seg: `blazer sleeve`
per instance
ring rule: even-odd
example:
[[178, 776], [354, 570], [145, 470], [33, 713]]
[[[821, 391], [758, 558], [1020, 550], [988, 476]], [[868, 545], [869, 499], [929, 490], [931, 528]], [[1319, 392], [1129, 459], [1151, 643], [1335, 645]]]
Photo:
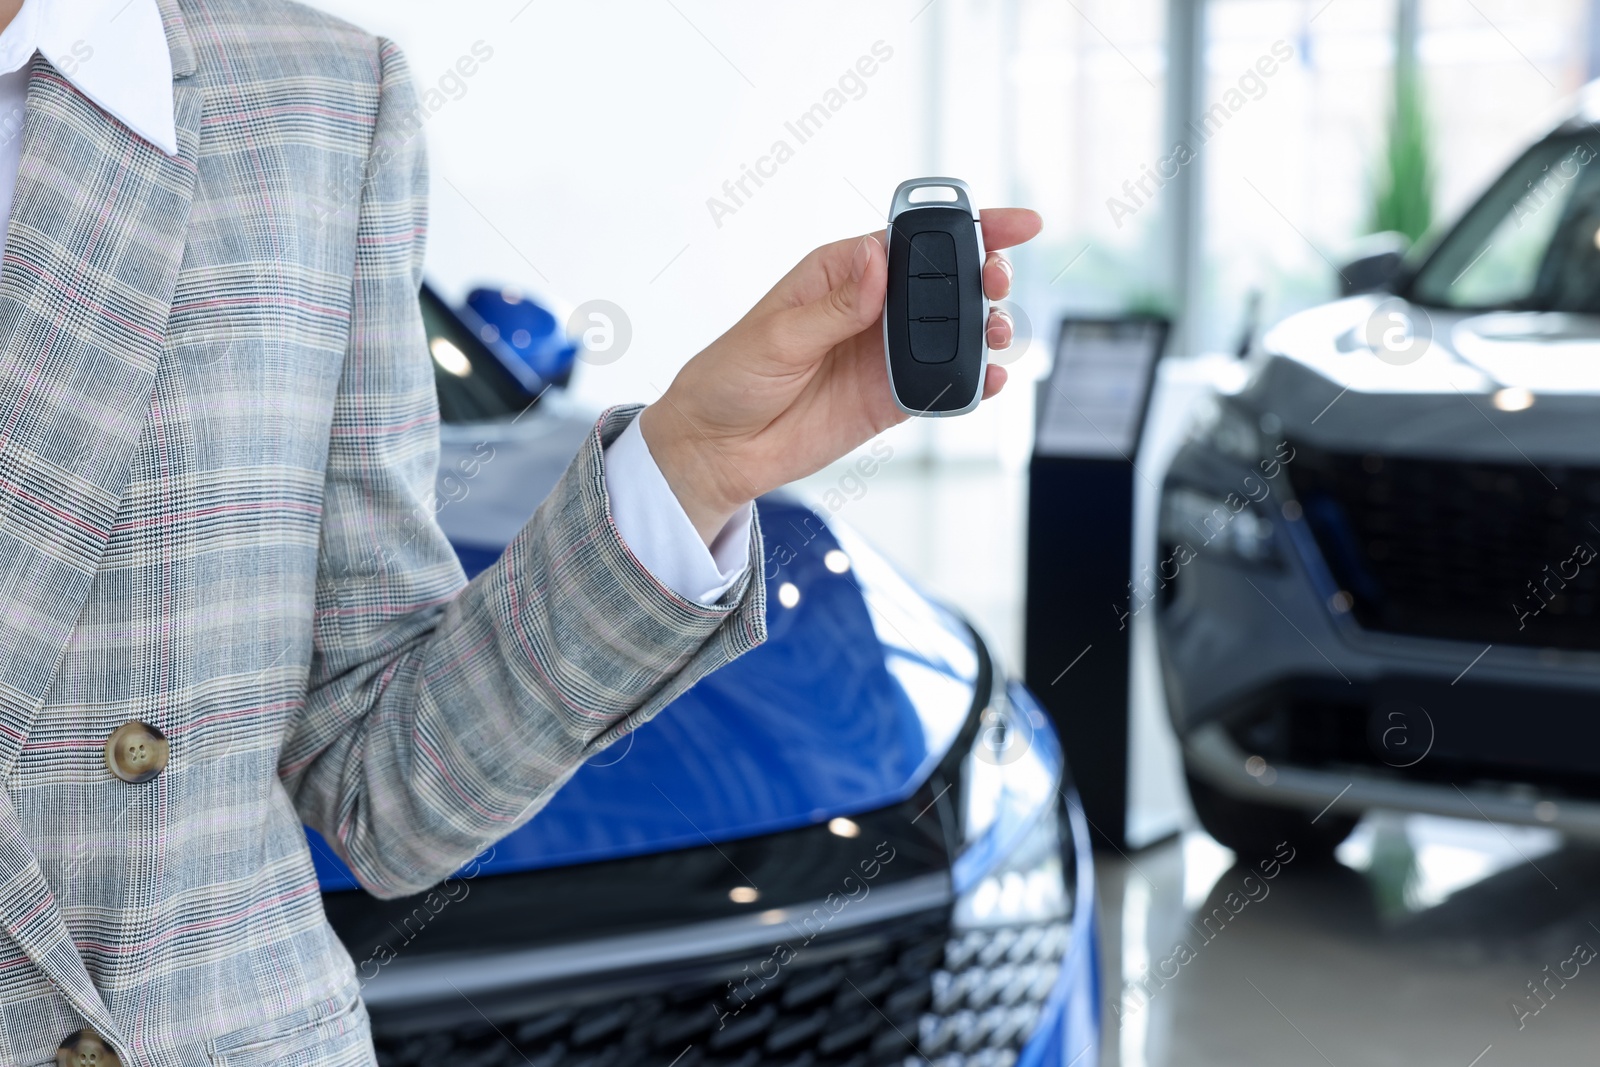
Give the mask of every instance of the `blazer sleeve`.
[[658, 583], [629, 550], [612, 522], [604, 474], [604, 449], [638, 412], [616, 408], [603, 416], [553, 491], [495, 564], [468, 583], [433, 515], [439, 412], [418, 302], [426, 210], [426, 167], [416, 102], [403, 58], [390, 42], [380, 41], [382, 95], [360, 203], [349, 338], [331, 427], [316, 585], [313, 647], [305, 705], [280, 752], [279, 773], [302, 818], [324, 836], [372, 893], [388, 897], [423, 891], [532, 817], [586, 758], [649, 719], [693, 682], [765, 639], [760, 530], [753, 530], [748, 574], [711, 607], [686, 600]]

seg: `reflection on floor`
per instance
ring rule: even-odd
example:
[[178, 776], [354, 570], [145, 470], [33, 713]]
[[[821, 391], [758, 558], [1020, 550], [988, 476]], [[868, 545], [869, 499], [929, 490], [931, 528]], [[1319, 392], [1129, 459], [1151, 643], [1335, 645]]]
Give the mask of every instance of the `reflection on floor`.
[[1567, 844], [1549, 831], [1377, 812], [1366, 818], [1329, 865], [1296, 856], [1262, 869], [1236, 866], [1233, 855], [1198, 830], [1128, 857], [1102, 856], [1098, 869], [1106, 1006], [1106, 1067], [1312, 1064], [1479, 1067], [1600, 1063], [1600, 851]]

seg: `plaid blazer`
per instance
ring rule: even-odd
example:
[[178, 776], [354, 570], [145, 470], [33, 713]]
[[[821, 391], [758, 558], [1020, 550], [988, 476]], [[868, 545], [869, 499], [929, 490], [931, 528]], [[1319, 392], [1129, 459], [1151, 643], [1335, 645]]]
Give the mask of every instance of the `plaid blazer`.
[[[683, 600], [658, 584], [625, 547], [609, 517], [601, 451], [635, 412], [609, 412], [500, 562], [469, 584], [432, 518], [438, 412], [417, 302], [426, 202], [420, 116], [403, 59], [391, 44], [282, 0], [160, 0], [174, 68], [178, 157], [139, 140], [35, 56], [31, 69], [21, 166], [0, 277], [0, 973], [0, 1064], [45, 1064], [79, 1027], [98, 1029], [129, 1065], [371, 1063], [372, 1052], [352, 961], [325, 921], [301, 820], [319, 829], [374, 894], [401, 895], [426, 889], [530, 817], [588, 755], [645, 721], [695, 680], [764, 638], [759, 536], [753, 537], [750, 577], [710, 608]], [[159, 727], [171, 745], [164, 772], [138, 785], [109, 774], [103, 745], [119, 725], [136, 720]]]

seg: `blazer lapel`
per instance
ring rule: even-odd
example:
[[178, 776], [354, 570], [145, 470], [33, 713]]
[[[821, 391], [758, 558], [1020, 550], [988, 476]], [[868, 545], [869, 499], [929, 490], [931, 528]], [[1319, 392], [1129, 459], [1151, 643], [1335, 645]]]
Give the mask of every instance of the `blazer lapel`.
[[[0, 273], [0, 780], [8, 776], [48, 691], [107, 544], [146, 415], [181, 260], [196, 178], [202, 91], [194, 78], [194, 55], [174, 0], [160, 0], [173, 59], [178, 155], [172, 158], [132, 133], [79, 92], [37, 54], [31, 67], [21, 163]], [[90, 1022], [115, 1042], [117, 1030], [76, 949], [9, 798], [0, 789], [0, 924]]]
[[82, 957], [63, 920], [50, 887], [41, 870], [7, 792], [0, 789], [0, 917], [0, 925], [87, 1022], [118, 1047], [126, 1049], [125, 1040], [87, 970]]

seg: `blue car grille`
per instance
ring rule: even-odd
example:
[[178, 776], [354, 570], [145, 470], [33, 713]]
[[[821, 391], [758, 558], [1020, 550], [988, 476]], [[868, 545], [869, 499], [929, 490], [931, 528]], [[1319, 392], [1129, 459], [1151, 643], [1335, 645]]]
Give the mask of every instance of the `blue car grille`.
[[681, 1067], [1010, 1067], [1031, 1035], [1059, 975], [1071, 935], [1065, 922], [951, 934], [944, 916], [853, 937], [848, 945], [809, 947], [766, 983], [739, 980], [757, 971], [756, 959], [690, 975], [680, 971], [656, 975], [642, 990], [638, 979], [624, 976], [627, 992], [571, 991], [566, 1003], [545, 1001], [536, 1011], [419, 1033], [397, 1034], [375, 1019], [378, 1060], [383, 1067], [529, 1067], [630, 1067], [653, 1064]]

